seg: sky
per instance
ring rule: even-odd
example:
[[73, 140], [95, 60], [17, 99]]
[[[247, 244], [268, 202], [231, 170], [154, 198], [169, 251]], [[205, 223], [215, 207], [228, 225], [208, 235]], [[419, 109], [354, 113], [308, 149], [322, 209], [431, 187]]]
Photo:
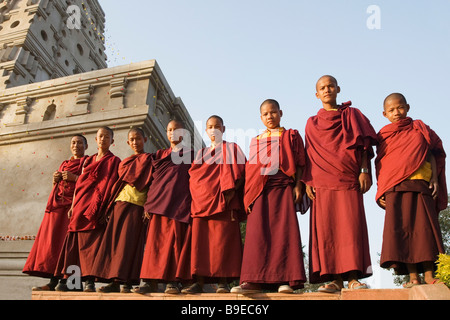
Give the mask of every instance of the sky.
[[[98, 0], [106, 13], [106, 30], [105, 37], [109, 67], [156, 59], [175, 94], [181, 97], [200, 132], [204, 132], [206, 119], [214, 113], [222, 117], [227, 128], [225, 139], [239, 143], [247, 154], [250, 139], [264, 129], [260, 119], [259, 106], [266, 98], [276, 99], [281, 104], [283, 112], [282, 126], [297, 129], [304, 138], [305, 122], [321, 108], [321, 103], [315, 96], [315, 84], [322, 75], [330, 74], [336, 77], [341, 88], [338, 103], [350, 101], [368, 117], [377, 132], [389, 122], [382, 115], [383, 99], [392, 92], [402, 92], [411, 106], [410, 117], [425, 121], [441, 138], [446, 149], [450, 144], [449, 102], [450, 46], [450, 0], [423, 1], [335, 0], [310, 1], [296, 0], [209, 0], [127, 0], [125, 5], [119, 5], [117, 1]], [[384, 213], [375, 203], [376, 181], [370, 192], [364, 195], [374, 276], [365, 281], [373, 288], [394, 288], [392, 272], [379, 269]], [[307, 245], [309, 234], [309, 213], [299, 218], [303, 244]]]

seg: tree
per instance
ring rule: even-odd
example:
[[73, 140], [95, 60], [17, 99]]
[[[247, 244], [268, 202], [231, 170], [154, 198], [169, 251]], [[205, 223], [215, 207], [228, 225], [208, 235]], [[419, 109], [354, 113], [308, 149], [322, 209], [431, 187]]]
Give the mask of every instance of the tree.
[[446, 253], [446, 254], [450, 254], [450, 193], [448, 196], [448, 205], [447, 209], [446, 209], [440, 213], [439, 220], [440, 223], [443, 240], [444, 246]]

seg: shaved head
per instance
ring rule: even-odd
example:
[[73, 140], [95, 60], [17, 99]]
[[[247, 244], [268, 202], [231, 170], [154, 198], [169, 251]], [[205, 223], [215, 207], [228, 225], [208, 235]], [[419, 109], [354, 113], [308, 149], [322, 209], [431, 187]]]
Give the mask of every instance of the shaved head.
[[401, 100], [402, 103], [407, 104], [408, 104], [406, 99], [404, 95], [400, 93], [391, 93], [384, 101], [384, 106], [386, 106], [386, 104], [389, 100], [393, 99], [397, 99]]
[[281, 109], [280, 105], [278, 101], [273, 99], [268, 99], [266, 100], [262, 103], [260, 107], [260, 111], [263, 109], [261, 108], [267, 104], [269, 104], [275, 106], [278, 110], [282, 110]]
[[133, 127], [129, 130], [128, 135], [133, 132], [140, 134], [144, 139], [146, 136], [144, 131], [142, 131], [144, 130], [138, 127]]
[[338, 82], [336, 78], [330, 75], [325, 75], [323, 76], [318, 80], [316, 84], [316, 89], [319, 82], [320, 82], [325, 79], [329, 79], [330, 80], [336, 84], [336, 86], [338, 86]]
[[176, 119], [171, 120], [168, 124], [168, 126], [172, 123], [176, 123], [180, 127], [184, 129], [185, 129], [185, 126], [183, 121]]
[[224, 121], [220, 116], [214, 115], [210, 117], [209, 117], [207, 121], [208, 124], [209, 120], [214, 119], [218, 120], [221, 124], [223, 127], [224, 125]]

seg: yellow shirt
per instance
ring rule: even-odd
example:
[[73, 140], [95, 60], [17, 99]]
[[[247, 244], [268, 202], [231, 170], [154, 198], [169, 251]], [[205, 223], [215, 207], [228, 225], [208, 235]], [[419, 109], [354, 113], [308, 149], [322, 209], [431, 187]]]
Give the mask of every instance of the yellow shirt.
[[424, 180], [428, 182], [430, 182], [432, 177], [432, 167], [430, 162], [425, 162], [421, 167], [408, 178], [408, 180]]
[[127, 184], [122, 190], [118, 196], [115, 201], [117, 202], [119, 201], [131, 203], [142, 207], [144, 206], [147, 199], [147, 189], [142, 192], [139, 192], [136, 188], [131, 186]]
[[285, 128], [279, 128], [278, 131], [274, 132], [272, 132], [269, 130], [267, 130], [257, 137], [258, 140], [270, 137], [281, 137], [282, 134], [285, 130]]

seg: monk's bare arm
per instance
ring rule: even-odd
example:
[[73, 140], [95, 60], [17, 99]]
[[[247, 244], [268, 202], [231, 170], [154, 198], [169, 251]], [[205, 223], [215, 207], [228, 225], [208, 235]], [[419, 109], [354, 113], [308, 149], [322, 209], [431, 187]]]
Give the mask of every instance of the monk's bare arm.
[[297, 169], [295, 179], [296, 179], [294, 188], [293, 193], [294, 202], [299, 205], [302, 201], [304, 193], [304, 185], [301, 179], [303, 175], [303, 168], [301, 167], [297, 167]]
[[[365, 194], [365, 193], [369, 191], [372, 185], [372, 180], [369, 173], [363, 172], [361, 172], [359, 176], [360, 189], [361, 193]], [[369, 168], [368, 157], [367, 151], [363, 151], [362, 158], [362, 164], [361, 169], [367, 169]]]
[[438, 196], [439, 192], [439, 187], [437, 171], [437, 165], [435, 156], [430, 152], [429, 156], [429, 160], [431, 164], [432, 170], [432, 178], [431, 178], [429, 186], [430, 190], [432, 190], [432, 196], [434, 200], [436, 200]]

